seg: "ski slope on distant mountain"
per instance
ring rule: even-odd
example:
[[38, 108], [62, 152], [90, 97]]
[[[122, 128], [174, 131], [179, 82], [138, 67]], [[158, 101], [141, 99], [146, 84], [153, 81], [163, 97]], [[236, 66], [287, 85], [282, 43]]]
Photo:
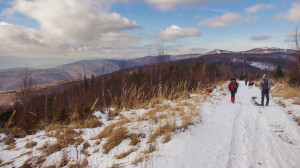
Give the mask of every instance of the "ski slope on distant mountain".
[[260, 102], [260, 90], [256, 87], [250, 88], [246, 86], [241, 81], [236, 97], [236, 104], [230, 103], [230, 92], [224, 96], [218, 94], [211, 98], [212, 101], [208, 101], [203, 104], [202, 123], [193, 126], [187, 131], [178, 135], [158, 152], [158, 158], [154, 159], [153, 163], [153, 167], [186, 168], [252, 168], [258, 167], [271, 168], [300, 168], [300, 128], [284, 110], [281, 106], [275, 104], [271, 96], [270, 106], [265, 107], [257, 106], [254, 102]]

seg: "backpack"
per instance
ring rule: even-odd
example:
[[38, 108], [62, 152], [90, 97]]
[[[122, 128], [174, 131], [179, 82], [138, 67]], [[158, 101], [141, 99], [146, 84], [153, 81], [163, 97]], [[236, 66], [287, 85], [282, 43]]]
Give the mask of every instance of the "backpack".
[[263, 80], [262, 87], [263, 90], [268, 90], [269, 89], [268, 86], [268, 80]]
[[230, 89], [231, 91], [235, 90], [238, 86], [236, 81], [232, 81], [230, 85]]

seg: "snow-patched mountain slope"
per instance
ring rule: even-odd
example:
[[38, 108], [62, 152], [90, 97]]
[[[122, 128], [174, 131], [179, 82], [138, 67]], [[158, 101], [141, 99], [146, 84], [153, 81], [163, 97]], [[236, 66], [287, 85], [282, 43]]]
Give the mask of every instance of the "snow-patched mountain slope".
[[230, 93], [214, 103], [210, 102], [206, 102], [203, 106], [202, 123], [194, 126], [188, 131], [177, 135], [175, 139], [171, 141], [157, 153], [159, 157], [154, 161], [154, 167], [161, 167], [178, 168], [191, 167], [196, 168], [200, 167], [211, 168], [250, 168], [254, 167], [275, 168], [295, 168], [300, 167], [300, 128], [284, 110], [284, 108], [274, 103], [271, 96], [270, 106], [266, 107], [256, 106], [254, 102], [260, 102], [260, 91], [257, 87], [250, 88], [245, 86], [241, 81], [236, 97], [237, 102], [233, 105], [230, 101]]

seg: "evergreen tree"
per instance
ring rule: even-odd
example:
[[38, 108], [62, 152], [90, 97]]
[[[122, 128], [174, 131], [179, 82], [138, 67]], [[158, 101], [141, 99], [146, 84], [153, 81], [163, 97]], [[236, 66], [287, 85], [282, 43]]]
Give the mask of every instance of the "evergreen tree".
[[277, 78], [282, 78], [284, 76], [283, 72], [281, 68], [281, 64], [280, 61], [277, 65], [276, 69], [274, 73], [274, 77]]

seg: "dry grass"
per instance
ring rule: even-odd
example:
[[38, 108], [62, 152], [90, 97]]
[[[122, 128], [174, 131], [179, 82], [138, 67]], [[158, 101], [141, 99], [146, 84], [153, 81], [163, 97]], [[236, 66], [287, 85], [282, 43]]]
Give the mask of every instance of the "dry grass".
[[5, 150], [11, 150], [15, 148], [16, 147], [16, 143], [14, 143], [16, 142], [12, 143], [5, 148]]
[[9, 134], [4, 140], [4, 142], [5, 144], [11, 146], [7, 149], [12, 149], [13, 145], [15, 141], [14, 138], [21, 138], [26, 136], [26, 132], [24, 130], [17, 127], [15, 127], [9, 130]]
[[87, 150], [86, 152], [86, 149], [90, 147], [91, 147], [89, 143], [87, 142], [86, 141], [83, 145], [81, 152], [81, 153], [86, 155], [88, 158], [90, 155]]
[[89, 118], [83, 121], [79, 121], [81, 120], [73, 122], [72, 122], [70, 126], [71, 129], [88, 128], [92, 128], [101, 127], [103, 124], [103, 122], [98, 119], [94, 117], [89, 117]]
[[138, 144], [140, 142], [139, 135], [135, 133], [133, 133], [129, 135], [130, 139], [131, 140], [130, 145], [134, 146]]
[[46, 148], [44, 151], [46, 155], [47, 156], [48, 156], [54, 153], [59, 151], [65, 147], [63, 144], [57, 143], [56, 144], [45, 146]]
[[157, 150], [157, 149], [156, 145], [155, 145], [151, 143], [151, 144], [148, 145], [147, 149], [145, 149], [142, 153], [146, 154], [151, 153]]
[[63, 154], [60, 165], [59, 166], [59, 167], [63, 167], [67, 165], [69, 162], [69, 160], [65, 154]]
[[33, 153], [33, 151], [30, 151], [23, 153], [16, 158], [20, 158], [24, 156], [29, 155]]
[[6, 167], [6, 166], [11, 164], [15, 162], [13, 161], [9, 161], [11, 162], [7, 162], [0, 165], [2, 167]]
[[44, 155], [43, 155], [39, 157], [38, 156], [36, 163], [37, 165], [41, 165], [44, 161], [45, 163], [45, 159], [46, 160]]
[[164, 99], [161, 97], [157, 97], [150, 100], [151, 109], [152, 108], [156, 107], [154, 106], [158, 104], [162, 104], [162, 103]]
[[293, 104], [298, 105], [300, 105], [300, 98], [296, 98], [293, 103]]
[[52, 145], [45, 144], [44, 147], [40, 148], [40, 150], [46, 150], [44, 151], [48, 157], [51, 154], [61, 150], [62, 149], [66, 147], [70, 144], [72, 145], [76, 145], [76, 146], [82, 143], [83, 141], [82, 137], [79, 136], [80, 134], [76, 132], [71, 128], [66, 128], [62, 129], [62, 127], [57, 127], [55, 124], [55, 127], [51, 127], [51, 131], [54, 128], [59, 128], [59, 130], [55, 130], [54, 132], [48, 134], [49, 137], [53, 137], [57, 139], [57, 143]]
[[32, 168], [33, 166], [31, 162], [31, 159], [27, 159], [20, 168]]
[[85, 158], [82, 163], [72, 164], [69, 165], [68, 168], [87, 168], [88, 167], [88, 163], [89, 163], [87, 159], [88, 158]]
[[161, 126], [158, 128], [156, 130], [151, 136], [150, 134], [149, 141], [147, 142], [151, 143], [155, 141], [157, 137], [158, 137], [165, 134], [166, 133], [171, 132], [175, 132], [176, 128], [175, 123], [171, 124], [168, 121], [165, 125]]
[[295, 120], [298, 124], [300, 127], [300, 117], [296, 117]]
[[45, 130], [47, 132], [49, 132], [57, 130], [61, 130], [62, 128], [62, 124], [56, 123], [52, 123], [54, 124], [50, 124]]
[[277, 97], [282, 97], [286, 99], [291, 99], [293, 98], [300, 99], [300, 87], [292, 87], [290, 86], [286, 83], [281, 83], [283, 84], [277, 83], [276, 82], [276, 87], [271, 91], [272, 95], [276, 96]]
[[171, 133], [168, 133], [163, 137], [162, 142], [162, 143], [166, 143], [170, 141], [171, 139]]
[[128, 137], [128, 130], [124, 127], [120, 127], [113, 130], [113, 131], [109, 137], [108, 138], [106, 142], [103, 146], [103, 152], [104, 154], [108, 154], [112, 148], [113, 149], [116, 145], [117, 147], [122, 141]]
[[116, 127], [120, 127], [128, 123], [129, 121], [129, 120], [125, 118], [126, 119], [122, 119], [122, 120], [115, 123], [113, 123], [105, 127], [100, 134], [90, 140], [102, 139], [100, 138], [106, 138], [110, 136], [113, 131], [114, 128]]
[[121, 110], [117, 108], [114, 110], [110, 110], [108, 113], [108, 114], [107, 120], [110, 121], [108, 120], [113, 120], [115, 117], [119, 116], [119, 115], [121, 111]]
[[27, 148], [31, 148], [37, 145], [37, 142], [33, 141], [29, 142], [24, 146]]
[[122, 159], [126, 157], [131, 154], [131, 153], [136, 151], [138, 149], [133, 148], [129, 150], [130, 151], [120, 153], [120, 154], [115, 156], [116, 159]]
[[97, 153], [101, 150], [98, 148], [94, 150], [93, 153]]
[[138, 166], [136, 165], [144, 160], [145, 159], [141, 156], [139, 156], [131, 163], [136, 166]]
[[87, 142], [86, 141], [83, 145], [82, 151], [86, 150], [89, 146], [90, 147], [92, 146]]
[[7, 145], [10, 145], [14, 143], [15, 142], [14, 137], [13, 135], [10, 135], [4, 139], [4, 143]]

